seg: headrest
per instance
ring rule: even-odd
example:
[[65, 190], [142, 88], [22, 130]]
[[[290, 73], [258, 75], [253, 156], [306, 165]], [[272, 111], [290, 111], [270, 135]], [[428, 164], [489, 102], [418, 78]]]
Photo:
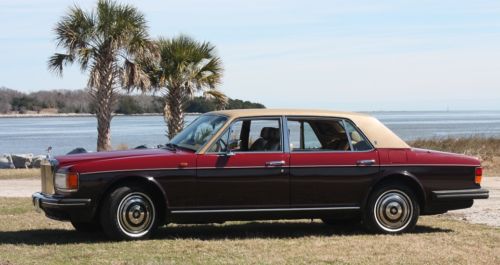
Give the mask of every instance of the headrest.
[[352, 133], [351, 131], [351, 140], [355, 142], [358, 142], [362, 141], [362, 137], [361, 136], [357, 131], [353, 131]]
[[281, 138], [279, 136], [280, 133], [279, 128], [267, 127], [263, 127], [265, 128], [262, 128], [260, 136], [265, 139], [268, 140], [277, 139]]

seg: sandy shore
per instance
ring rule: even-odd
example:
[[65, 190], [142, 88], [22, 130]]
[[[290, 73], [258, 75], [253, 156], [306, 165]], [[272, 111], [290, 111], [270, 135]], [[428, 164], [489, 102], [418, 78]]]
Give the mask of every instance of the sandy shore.
[[[491, 226], [500, 227], [500, 177], [485, 177], [483, 180], [483, 187], [490, 191], [490, 198], [486, 200], [476, 200], [472, 208], [460, 210], [451, 211], [443, 215], [455, 219], [466, 221], [471, 223], [486, 224]], [[40, 179], [18, 179], [16, 180], [0, 180], [0, 197], [30, 197], [35, 192], [40, 190]]]

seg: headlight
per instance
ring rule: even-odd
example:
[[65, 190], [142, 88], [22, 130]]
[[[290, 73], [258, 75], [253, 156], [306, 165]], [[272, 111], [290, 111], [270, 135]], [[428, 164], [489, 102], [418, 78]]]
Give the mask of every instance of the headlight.
[[62, 171], [58, 171], [55, 175], [55, 185], [56, 189], [66, 192], [72, 192], [77, 190], [79, 185], [79, 178], [78, 173], [74, 172]]

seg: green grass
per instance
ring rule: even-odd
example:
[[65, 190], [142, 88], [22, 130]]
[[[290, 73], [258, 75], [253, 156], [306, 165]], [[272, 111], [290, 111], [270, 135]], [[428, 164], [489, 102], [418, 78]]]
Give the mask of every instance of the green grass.
[[262, 222], [231, 222], [220, 225], [182, 225], [163, 227], [151, 240], [127, 242], [112, 242], [98, 234], [81, 234], [74, 231], [68, 223], [52, 221], [34, 212], [29, 199], [0, 198], [0, 264], [209, 264], [403, 264], [500, 264], [500, 229], [481, 225], [474, 225], [439, 217], [422, 217], [414, 233], [395, 236], [366, 234], [360, 227], [329, 227], [316, 220], [312, 224], [309, 220]]

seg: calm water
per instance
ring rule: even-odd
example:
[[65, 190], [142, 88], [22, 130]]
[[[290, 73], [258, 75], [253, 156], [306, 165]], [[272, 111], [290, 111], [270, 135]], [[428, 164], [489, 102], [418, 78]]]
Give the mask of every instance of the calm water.
[[[43, 118], [0, 118], [0, 153], [13, 153], [18, 154], [25, 153], [44, 154], [47, 147], [52, 146], [55, 154], [64, 154], [77, 147], [82, 147], [88, 150], [96, 150], [96, 119], [92, 117], [45, 117]], [[454, 137], [459, 137], [475, 135], [500, 137], [500, 111], [490, 111], [460, 112], [371, 112], [370, 114], [378, 118], [404, 140], [412, 140], [417, 138]], [[120, 144], [126, 144], [129, 148], [144, 144], [152, 146], [165, 143], [167, 139], [165, 135], [165, 125], [161, 116], [117, 116], [112, 119], [112, 142], [115, 147]], [[187, 116], [187, 123], [193, 120], [195, 116]]]

